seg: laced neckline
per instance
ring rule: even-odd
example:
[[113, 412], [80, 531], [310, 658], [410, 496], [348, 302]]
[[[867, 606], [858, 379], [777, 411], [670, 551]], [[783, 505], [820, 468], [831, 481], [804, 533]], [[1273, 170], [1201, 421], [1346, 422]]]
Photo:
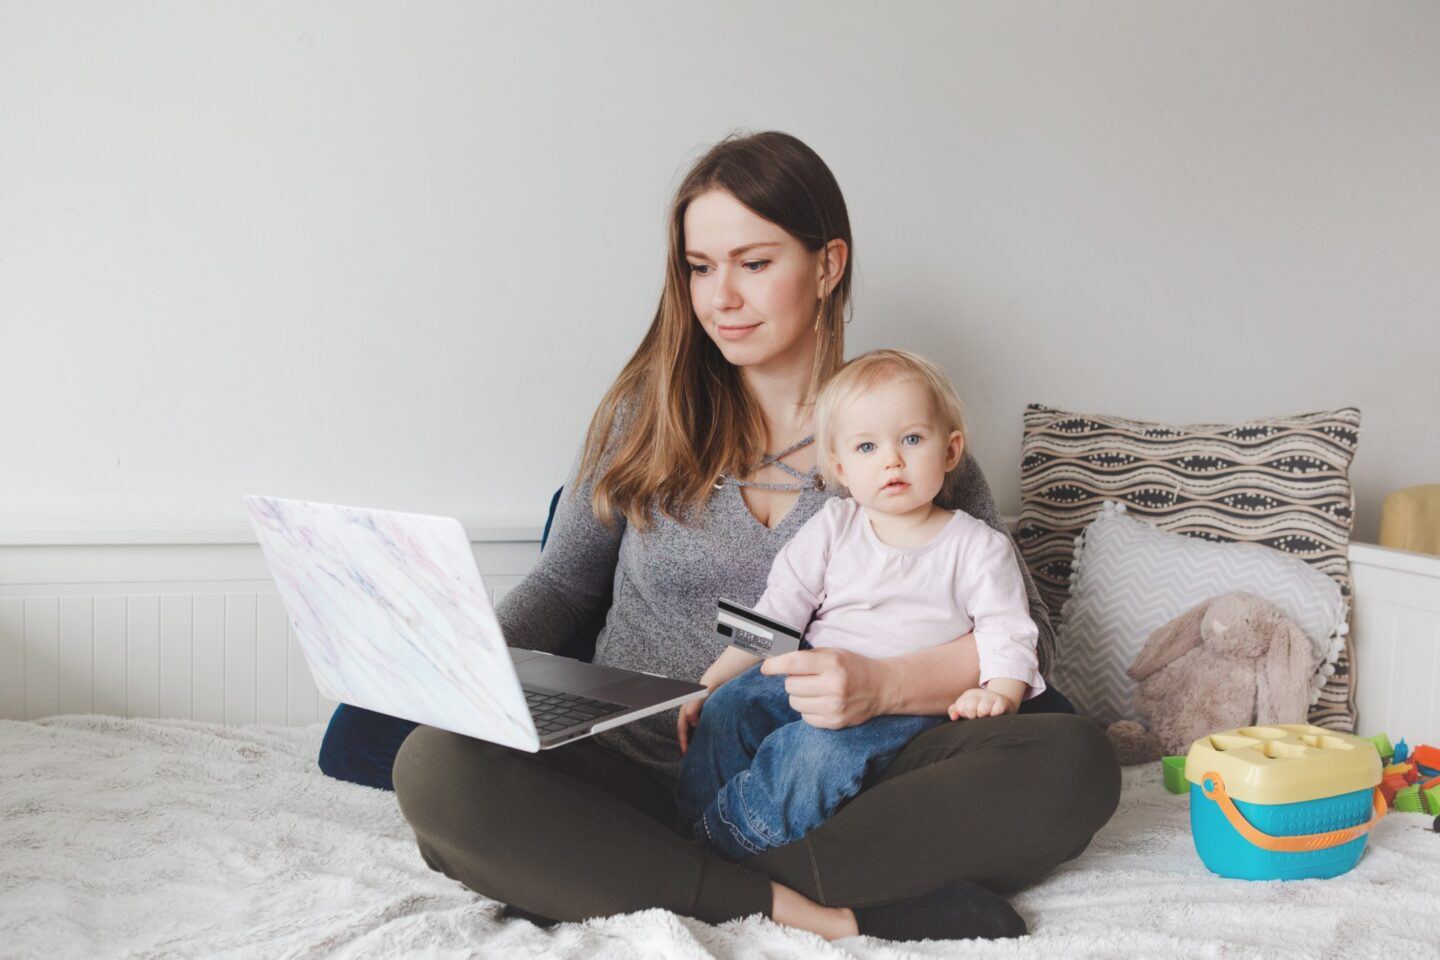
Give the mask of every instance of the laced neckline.
[[781, 462], [782, 458], [814, 442], [814, 435], [810, 434], [780, 452], [773, 454], [766, 454], [755, 470], [772, 465], [798, 479], [797, 483], [748, 481], [723, 473], [718, 476], [714, 485], [717, 490], [728, 484], [738, 487], [749, 487], [768, 490], [795, 491], [809, 489], [824, 490], [824, 482], [818, 471], [818, 464], [808, 473], [803, 473], [785, 463]]

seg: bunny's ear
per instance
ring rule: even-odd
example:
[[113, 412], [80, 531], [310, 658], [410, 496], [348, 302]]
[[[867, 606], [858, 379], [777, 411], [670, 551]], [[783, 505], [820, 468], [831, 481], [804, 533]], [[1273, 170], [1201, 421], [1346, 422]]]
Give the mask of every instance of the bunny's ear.
[[1257, 685], [1257, 723], [1304, 723], [1308, 709], [1309, 680], [1313, 658], [1313, 648], [1307, 636], [1288, 618], [1279, 615], [1276, 619], [1277, 626], [1264, 661], [1259, 664], [1259, 681]]
[[1152, 632], [1138, 656], [1127, 672], [1132, 679], [1139, 682], [1192, 649], [1199, 647], [1201, 643], [1201, 623], [1210, 601], [1206, 600]]

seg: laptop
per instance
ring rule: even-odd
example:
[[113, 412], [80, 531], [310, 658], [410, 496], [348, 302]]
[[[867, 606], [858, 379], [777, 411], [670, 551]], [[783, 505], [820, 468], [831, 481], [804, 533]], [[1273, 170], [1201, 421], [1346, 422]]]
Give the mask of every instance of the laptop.
[[248, 495], [244, 504], [318, 690], [331, 699], [525, 751], [547, 750], [704, 697], [702, 685], [507, 646], [463, 526], [453, 518]]

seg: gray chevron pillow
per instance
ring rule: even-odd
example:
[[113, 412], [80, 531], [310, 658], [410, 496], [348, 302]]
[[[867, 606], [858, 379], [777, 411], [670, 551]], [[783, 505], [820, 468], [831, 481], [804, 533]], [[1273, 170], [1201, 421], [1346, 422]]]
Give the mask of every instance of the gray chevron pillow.
[[1125, 505], [1107, 501], [1096, 518], [1077, 539], [1069, 593], [1058, 634], [1054, 679], [1083, 715], [1103, 724], [1122, 719], [1140, 720], [1135, 707], [1136, 684], [1126, 674], [1151, 632], [1205, 600], [1231, 591], [1249, 591], [1270, 600], [1307, 635], [1313, 647], [1315, 671], [1309, 699], [1313, 705], [1334, 668], [1348, 630], [1348, 604], [1334, 580], [1305, 562], [1262, 544], [1216, 543], [1167, 532], [1126, 515]]

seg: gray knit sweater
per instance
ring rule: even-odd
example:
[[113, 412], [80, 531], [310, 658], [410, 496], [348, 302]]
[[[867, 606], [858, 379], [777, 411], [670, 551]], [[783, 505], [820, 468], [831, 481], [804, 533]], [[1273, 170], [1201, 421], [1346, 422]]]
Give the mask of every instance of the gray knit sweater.
[[[714, 493], [688, 526], [651, 511], [653, 526], [642, 534], [621, 519], [615, 529], [607, 528], [594, 515], [589, 502], [594, 483], [576, 484], [578, 454], [569, 473], [546, 546], [535, 568], [499, 604], [497, 613], [508, 644], [551, 652], [601, 614], [607, 595], [613, 597], [596, 641], [594, 662], [695, 681], [726, 646], [714, 629], [717, 597], [752, 606], [762, 595], [775, 554], [836, 492], [805, 489], [779, 525], [769, 530], [750, 513], [737, 486], [729, 483]], [[598, 735], [599, 739], [669, 780], [677, 778], [681, 757], [675, 732], [676, 711], [671, 710]], [[966, 450], [952, 501], [941, 505], [960, 509], [1007, 534], [982, 472]], [[1038, 629], [1041, 674], [1047, 673], [1053, 656], [1053, 633], [1045, 607], [1017, 551], [1017, 557]]]

